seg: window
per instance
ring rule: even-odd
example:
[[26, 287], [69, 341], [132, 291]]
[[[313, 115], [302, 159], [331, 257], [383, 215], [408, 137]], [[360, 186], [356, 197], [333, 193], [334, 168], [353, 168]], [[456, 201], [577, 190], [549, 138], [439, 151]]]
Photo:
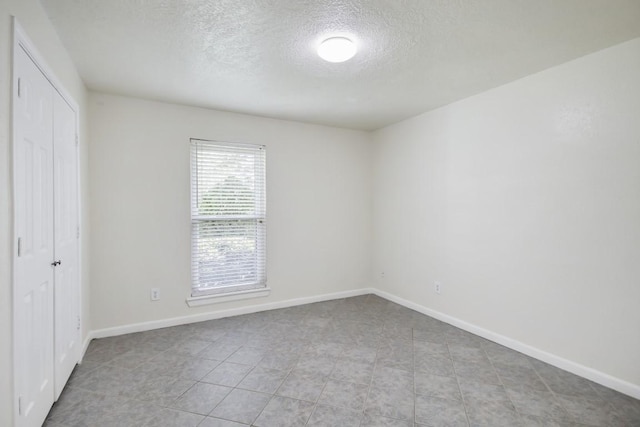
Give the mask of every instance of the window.
[[225, 143], [191, 139], [191, 212], [192, 256], [192, 297], [218, 295], [266, 288], [266, 235], [265, 146]]

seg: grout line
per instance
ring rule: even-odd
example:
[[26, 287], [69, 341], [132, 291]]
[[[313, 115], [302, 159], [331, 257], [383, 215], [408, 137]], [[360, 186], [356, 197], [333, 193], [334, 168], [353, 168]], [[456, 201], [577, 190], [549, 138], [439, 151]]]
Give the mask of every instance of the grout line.
[[461, 388], [460, 383], [460, 379], [456, 370], [456, 366], [453, 360], [453, 356], [450, 349], [450, 345], [445, 333], [444, 333], [445, 345], [449, 354], [449, 357], [451, 361], [451, 365], [453, 369], [455, 379], [458, 386], [458, 390], [460, 394], [462, 400], [462, 404], [465, 412], [465, 416], [467, 420], [467, 425], [471, 425], [469, 413], [469, 409], [468, 409], [466, 400]]
[[[573, 416], [571, 414], [565, 405], [557, 396], [562, 393], [557, 393], [552, 389], [548, 383], [544, 378], [538, 371], [535, 366], [536, 365], [531, 364], [532, 368], [543, 384], [547, 387], [548, 391], [552, 394], [554, 399], [561, 407], [566, 413], [571, 420], [577, 423], [582, 423]], [[555, 367], [554, 367], [556, 369], [560, 369]], [[571, 374], [574, 375], [576, 374]]]
[[[364, 402], [362, 412], [362, 416], [360, 424], [361, 426], [366, 414], [367, 405], [370, 396], [373, 385], [373, 381], [378, 365], [378, 353], [381, 346], [382, 338], [376, 347], [376, 355], [374, 360], [374, 364], [366, 396]], [[386, 324], [386, 320], [383, 321], [381, 338], [384, 336], [384, 328]]]
[[523, 415], [518, 409], [516, 405], [514, 404], [513, 400], [509, 395], [507, 388], [502, 379], [500, 375], [496, 369], [494, 364], [488, 353], [486, 351], [481, 345], [480, 349], [481, 349], [483, 353], [487, 358], [504, 391], [507, 398], [513, 407], [517, 415], [519, 420], [522, 421]]

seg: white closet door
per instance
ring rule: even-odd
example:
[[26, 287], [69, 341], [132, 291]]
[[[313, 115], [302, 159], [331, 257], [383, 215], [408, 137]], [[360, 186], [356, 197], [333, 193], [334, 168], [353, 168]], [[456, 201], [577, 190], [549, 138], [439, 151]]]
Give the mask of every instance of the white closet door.
[[76, 113], [58, 93], [54, 90], [53, 99], [54, 193], [54, 213], [55, 259], [60, 262], [55, 269], [55, 293], [54, 297], [55, 317], [55, 393], [56, 401], [79, 358], [80, 348], [79, 305], [79, 270], [78, 199], [76, 133]]
[[53, 359], [53, 348], [54, 266], [53, 199], [52, 86], [23, 50], [18, 48], [14, 70], [14, 84], [18, 92], [14, 98], [14, 148], [15, 164], [14, 177], [16, 210], [15, 223], [18, 241], [15, 261], [14, 324], [14, 371], [17, 396], [17, 426], [41, 426], [54, 400]]

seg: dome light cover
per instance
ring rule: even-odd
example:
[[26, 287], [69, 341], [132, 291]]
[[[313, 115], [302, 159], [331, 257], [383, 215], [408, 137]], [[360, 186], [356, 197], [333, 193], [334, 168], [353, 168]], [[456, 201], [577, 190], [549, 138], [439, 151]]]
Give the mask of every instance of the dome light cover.
[[348, 38], [344, 37], [331, 37], [324, 40], [319, 46], [317, 51], [319, 56], [323, 59], [329, 62], [337, 63], [346, 61], [352, 58], [357, 53], [357, 48], [354, 42]]

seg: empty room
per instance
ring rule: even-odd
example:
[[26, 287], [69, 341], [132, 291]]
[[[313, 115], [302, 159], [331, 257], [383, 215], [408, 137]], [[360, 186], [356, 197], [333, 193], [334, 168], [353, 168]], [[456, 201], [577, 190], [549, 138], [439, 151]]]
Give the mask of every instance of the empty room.
[[542, 426], [640, 426], [640, 1], [636, 0], [137, 0], [0, 0], [0, 427], [144, 426], [225, 427], [333, 426], [337, 427]]

